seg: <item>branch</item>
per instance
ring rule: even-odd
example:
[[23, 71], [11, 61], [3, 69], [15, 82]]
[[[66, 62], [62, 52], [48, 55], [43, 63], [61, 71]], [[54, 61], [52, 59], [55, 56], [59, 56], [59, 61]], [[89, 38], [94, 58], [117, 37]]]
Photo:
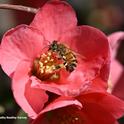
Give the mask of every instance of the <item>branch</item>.
[[0, 4], [0, 9], [4, 9], [17, 10], [28, 12], [33, 13], [35, 13], [39, 10], [31, 7], [29, 7], [20, 5], [16, 5], [4, 4]]

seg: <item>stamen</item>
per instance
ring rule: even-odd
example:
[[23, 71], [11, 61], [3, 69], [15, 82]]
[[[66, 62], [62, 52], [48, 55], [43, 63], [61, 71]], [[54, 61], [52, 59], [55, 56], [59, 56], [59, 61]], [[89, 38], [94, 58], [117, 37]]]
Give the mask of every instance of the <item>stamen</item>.
[[62, 44], [58, 44], [57, 41], [53, 41], [53, 42], [49, 47], [48, 51], [47, 51], [44, 53], [39, 56], [41, 57], [36, 58], [34, 61], [33, 70], [32, 68], [32, 73], [41, 80], [44, 81], [52, 81], [59, 80], [60, 78], [60, 73], [61, 69], [66, 69], [64, 70], [71, 73], [76, 68], [77, 64], [76, 56], [74, 54], [71, 50]]
[[44, 81], [55, 81], [59, 80], [60, 76], [59, 72], [59, 68], [60, 70], [62, 66], [61, 65], [58, 69], [57, 66], [59, 66], [60, 62], [61, 61], [58, 61], [56, 57], [53, 52], [47, 51], [49, 52], [44, 53], [38, 58], [35, 59], [32, 71], [33, 74], [41, 80]]

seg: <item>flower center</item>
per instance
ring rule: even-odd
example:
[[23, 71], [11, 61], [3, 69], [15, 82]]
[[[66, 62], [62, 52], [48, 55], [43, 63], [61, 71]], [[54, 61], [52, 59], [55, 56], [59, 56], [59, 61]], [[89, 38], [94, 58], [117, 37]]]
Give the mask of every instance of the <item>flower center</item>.
[[58, 119], [60, 124], [82, 124], [83, 123], [81, 119], [77, 116], [71, 115], [67, 115], [59, 117], [59, 119]]
[[47, 113], [45, 115], [47, 118], [50, 123], [51, 121], [51, 124], [84, 124], [85, 122], [84, 117], [83, 117], [81, 112], [79, 111], [81, 110], [75, 109], [77, 108], [70, 106], [72, 107], [66, 107], [57, 109]]
[[76, 57], [74, 54], [69, 48], [62, 44], [58, 43], [56, 42], [58, 41], [53, 41], [51, 45], [50, 43], [48, 50], [44, 53], [39, 56], [41, 57], [36, 58], [34, 61], [32, 73], [41, 80], [44, 81], [56, 81], [60, 79], [60, 72], [63, 68], [66, 71], [72, 73], [70, 72], [74, 71], [75, 67], [77, 66], [77, 62]]

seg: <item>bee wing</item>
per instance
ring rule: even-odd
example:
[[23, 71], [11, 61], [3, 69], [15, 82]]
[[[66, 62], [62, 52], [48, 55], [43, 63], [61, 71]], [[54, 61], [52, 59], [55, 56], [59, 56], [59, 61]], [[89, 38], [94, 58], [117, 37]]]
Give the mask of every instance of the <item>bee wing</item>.
[[86, 57], [74, 51], [74, 53], [82, 59], [85, 60], [86, 58]]
[[47, 42], [49, 43], [43, 48], [42, 47], [42, 51], [48, 50], [51, 44], [48, 40]]
[[80, 57], [81, 59], [86, 60], [86, 57], [82, 55], [68, 47], [66, 47], [76, 55]]
[[81, 59], [86, 60], [86, 57], [73, 50], [69, 48], [73, 53], [81, 58]]

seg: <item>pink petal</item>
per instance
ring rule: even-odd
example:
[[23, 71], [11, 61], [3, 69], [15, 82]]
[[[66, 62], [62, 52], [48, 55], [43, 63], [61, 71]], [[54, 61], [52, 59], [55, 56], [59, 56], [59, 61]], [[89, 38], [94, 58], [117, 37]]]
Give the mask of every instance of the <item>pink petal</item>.
[[124, 82], [124, 75], [123, 71], [124, 73], [124, 68], [121, 64], [117, 59], [116, 57], [117, 55], [118, 49], [120, 45], [121, 41], [122, 43], [124, 39], [124, 32], [120, 31], [121, 32], [116, 32], [111, 34], [111, 35], [108, 36], [108, 41], [109, 39], [111, 50], [112, 48], [111, 52], [112, 56], [111, 73], [110, 78], [111, 79], [112, 87], [111, 89], [112, 93], [113, 94], [118, 97], [122, 99], [124, 99], [124, 94], [123, 96], [124, 92], [124, 89], [123, 91], [124, 85], [123, 86]]
[[[121, 75], [123, 71], [124, 70], [122, 65], [116, 60], [113, 60], [111, 64], [111, 73], [110, 77], [113, 87], [114, 88], [117, 83], [120, 83], [118, 81], [121, 76]], [[123, 82], [122, 81], [122, 83], [123, 83]]]
[[99, 106], [95, 104], [87, 103], [85, 103], [85, 108], [83, 108], [80, 110], [78, 109], [74, 106], [69, 106], [57, 109], [44, 114], [38, 116], [32, 123], [33, 124], [58, 124], [60, 123], [71, 124], [75, 123], [73, 124], [115, 124], [115, 123], [117, 124], [116, 119], [109, 113], [105, 110]]
[[112, 94], [124, 100], [124, 69], [122, 73], [121, 73], [120, 77], [117, 82], [116, 85], [114, 85], [112, 92]]
[[107, 111], [103, 108], [97, 104], [87, 102], [83, 104], [86, 104], [84, 105], [84, 109], [81, 110], [85, 113], [84, 114], [89, 121], [90, 119], [90, 123], [86, 123], [89, 124], [113, 124], [117, 123], [116, 119], [112, 116], [110, 112]]
[[79, 108], [81, 109], [82, 108], [82, 104], [77, 100], [73, 98], [69, 97], [62, 97], [64, 96], [60, 97], [52, 102], [41, 111], [41, 115], [42, 114], [49, 111], [64, 107], [71, 105], [75, 105]]
[[108, 80], [110, 73], [110, 63], [111, 65], [110, 61], [111, 63], [110, 59], [110, 55], [104, 62], [100, 70], [100, 75], [99, 75], [104, 82], [108, 82]]
[[110, 46], [112, 50], [112, 54], [113, 58], [116, 57], [118, 47], [122, 39], [123, 41], [124, 37], [124, 32], [123, 32], [119, 31], [121, 32], [116, 32], [111, 34], [111, 35], [108, 36], [108, 41], [110, 42]]
[[32, 82], [32, 87], [40, 89], [38, 88], [40, 88], [51, 92], [59, 95], [62, 95], [62, 93], [60, 89], [59, 87], [58, 89], [59, 85], [57, 85], [54, 83], [49, 83], [51, 84], [43, 82], [35, 77], [36, 76], [32, 76], [31, 78]]
[[105, 81], [104, 82], [101, 78], [97, 77], [93, 80], [92, 81], [92, 82], [88, 88], [89, 89], [85, 92], [106, 92], [108, 87]]
[[31, 86], [31, 79], [30, 81], [26, 83], [25, 88], [25, 94], [24, 94], [26, 99], [30, 105], [37, 114], [40, 113], [44, 106], [44, 105], [48, 100], [48, 96], [45, 92], [45, 91], [41, 89], [33, 88]]
[[[59, 40], [61, 44], [62, 43], [63, 43], [69, 47], [74, 52], [77, 57], [83, 60], [83, 62], [78, 61], [78, 66], [75, 71], [70, 74], [71, 84], [68, 89], [71, 89], [71, 87], [77, 88], [75, 87], [78, 86], [77, 91], [74, 89], [75, 92], [80, 91], [78, 92], [83, 91], [87, 89], [86, 87], [89, 87], [90, 89], [92, 88], [88, 86], [91, 84], [93, 84], [94, 85], [94, 89], [97, 90], [95, 87], [94, 83], [95, 82], [98, 84], [96, 85], [100, 87], [105, 91], [107, 88], [107, 83], [105, 85], [105, 81], [106, 83], [108, 79], [110, 66], [110, 58], [109, 47], [108, 43], [107, 38], [104, 34], [97, 29], [92, 27], [86, 26], [82, 26], [70, 30], [62, 35]], [[96, 81], [98, 77], [99, 77], [100, 82]], [[72, 92], [74, 90], [69, 90]], [[80, 84], [80, 88], [79, 86]], [[103, 86], [104, 84], [104, 88]], [[81, 55], [78, 55], [79, 54]], [[77, 69], [78, 68], [80, 69]]]
[[47, 40], [51, 42], [51, 41], [56, 40], [57, 40], [59, 36], [60, 37], [62, 33], [74, 27], [75, 25], [76, 27], [77, 21], [76, 16], [74, 11], [70, 5], [63, 1], [55, 1], [57, 0], [53, 1], [47, 3], [39, 10], [34, 19], [32, 23], [31, 22], [31, 26], [33, 26], [40, 30], [44, 35], [46, 39]]
[[0, 63], [4, 71], [10, 76], [15, 70], [17, 66], [20, 61], [24, 60], [32, 62], [31, 59], [32, 61], [46, 45], [44, 45], [48, 42], [45, 42], [43, 37], [41, 33], [36, 29], [33, 28], [26, 25], [20, 25], [15, 28], [8, 31], [4, 36], [2, 40], [0, 52], [1, 63]]
[[[31, 124], [61, 124], [59, 123], [67, 124], [65, 123], [70, 124], [74, 123], [77, 124], [83, 124], [81, 123], [85, 121], [84, 120], [83, 114], [76, 106], [72, 105], [73, 106], [68, 106], [57, 109], [54, 110], [43, 114], [40, 114], [34, 121], [33, 120]], [[87, 124], [89, 123], [84, 123], [86, 124]]]
[[101, 107], [109, 113], [111, 113], [113, 116], [114, 117], [117, 119], [121, 117], [122, 115], [123, 117], [124, 111], [124, 102], [117, 98], [117, 97], [110, 95], [112, 94], [105, 93], [95, 92], [97, 93], [93, 92], [95, 93], [90, 93], [82, 94], [82, 96], [79, 96], [79, 101], [83, 103], [84, 102], [92, 103], [97, 105]]
[[112, 48], [113, 49], [118, 48], [116, 46], [118, 45], [120, 40], [124, 39], [124, 32], [122, 31], [118, 32], [116, 32], [111, 34], [111, 35], [108, 36], [108, 39]]
[[33, 83], [32, 86], [32, 87], [39, 88], [46, 90], [59, 95], [70, 96], [76, 96], [80, 94], [80, 92], [87, 90], [90, 83], [84, 76], [83, 78], [83, 73], [79, 70], [76, 71], [71, 74], [70, 75], [68, 78], [63, 78], [60, 83], [58, 81], [57, 83], [51, 82], [52, 83], [43, 82], [34, 77], [31, 78]]
[[90, 60], [96, 57], [106, 57], [104, 58], [108, 57], [109, 53], [109, 46], [107, 38], [101, 31], [93, 27], [87, 26], [80, 26], [75, 28], [74, 28], [67, 32], [62, 35], [61, 34], [60, 42], [64, 43], [68, 45], [70, 49], [74, 50], [74, 51], [83, 56], [87, 59], [85, 60]]
[[[31, 80], [29, 78], [29, 74], [28, 76], [30, 65], [30, 63], [25, 61], [19, 63], [16, 69], [16, 71], [13, 76], [12, 84], [12, 88], [14, 96], [17, 102], [26, 113], [28, 113], [29, 117], [34, 118], [38, 115], [37, 114], [42, 108], [44, 104], [47, 100], [48, 97], [47, 96], [44, 91], [45, 90], [36, 90], [30, 87], [29, 86]], [[34, 102], [33, 100], [35, 100], [35, 104]], [[39, 111], [38, 109], [37, 107], [39, 107]], [[29, 94], [30, 91], [30, 95]], [[27, 96], [28, 94], [29, 96]]]
[[[37, 79], [36, 77], [32, 76], [32, 78], [31, 78], [33, 83], [32, 86], [36, 88], [40, 88], [54, 93], [59, 95], [70, 96], [76, 96], [80, 94], [82, 92], [86, 92], [87, 90], [90, 91], [103, 91], [101, 90], [106, 91], [107, 89], [107, 84], [106, 82], [102, 80], [100, 76], [98, 77], [96, 70], [94, 71], [92, 70], [93, 66], [94, 66], [95, 69], [95, 64], [93, 65], [91, 66], [91, 64], [92, 63], [87, 64], [89, 67], [90, 65], [92, 68], [87, 67], [87, 69], [83, 69], [82, 65], [79, 66], [71, 73], [70, 74], [67, 78], [62, 77], [62, 79], [60, 81], [56, 82], [50, 82], [52, 83], [47, 82], [43, 82]], [[83, 65], [84, 66], [86, 66], [85, 62]]]

